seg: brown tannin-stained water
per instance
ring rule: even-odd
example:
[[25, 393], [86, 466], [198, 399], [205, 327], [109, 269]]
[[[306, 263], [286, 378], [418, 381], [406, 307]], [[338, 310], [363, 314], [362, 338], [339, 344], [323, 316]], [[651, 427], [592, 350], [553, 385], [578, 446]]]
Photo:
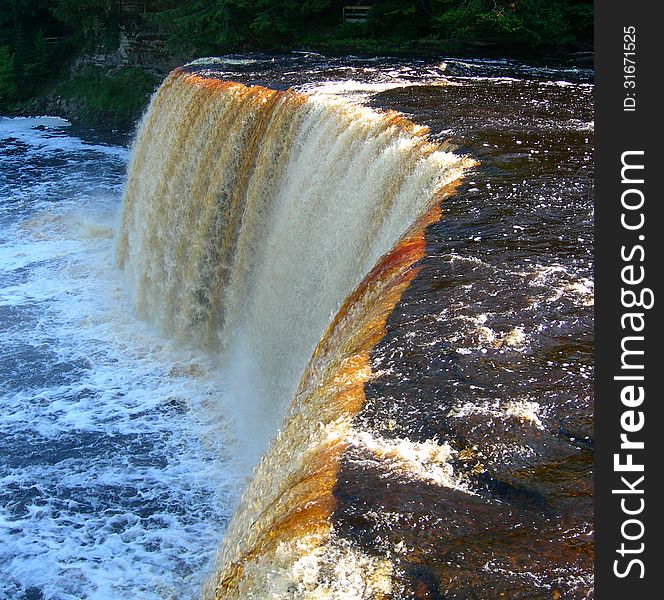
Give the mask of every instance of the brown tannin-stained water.
[[[78, 457], [89, 474], [85, 523], [94, 523], [95, 536], [79, 527], [79, 506], [58, 499], [71, 496], [67, 458], [39, 467], [48, 511], [53, 506], [52, 528], [26, 526], [42, 514], [11, 500], [6, 557], [8, 589], [35, 599], [63, 596], [130, 598], [309, 599], [577, 599], [593, 597], [593, 403], [593, 156], [592, 71], [533, 66], [505, 60], [328, 58], [305, 52], [279, 56], [243, 55], [197, 60], [171, 74], [154, 97], [135, 139], [120, 208], [117, 193], [104, 204], [106, 230], [66, 270], [77, 283], [103, 257], [93, 285], [81, 285], [67, 305], [54, 281], [52, 306], [78, 353], [102, 346], [108, 358], [89, 358], [91, 367], [63, 378], [73, 393], [58, 392], [79, 427], [100, 432], [93, 443], [80, 445]], [[8, 203], [7, 231], [46, 235], [45, 256], [59, 257], [65, 222], [80, 213], [75, 194], [70, 207], [54, 221], [52, 204], [26, 220]], [[59, 422], [9, 390], [7, 429], [24, 413], [26, 421]], [[38, 577], [30, 548], [49, 541], [43, 531], [68, 541]], [[36, 484], [22, 466], [0, 459], [0, 474], [28, 495]], [[27, 242], [6, 244], [8, 258], [23, 269]], [[106, 449], [117, 430], [137, 441], [120, 453]], [[108, 493], [94, 482], [108, 480], [106, 460], [125, 493]], [[38, 132], [39, 151], [70, 137]], [[67, 325], [85, 314], [86, 335]], [[7, 137], [7, 153], [29, 142]], [[69, 451], [45, 440], [54, 457]], [[243, 491], [237, 482], [256, 463]], [[83, 410], [79, 391], [92, 388]], [[89, 569], [83, 557], [91, 553], [97, 562]], [[99, 290], [114, 289], [108, 302]]]
[[[214, 582], [217, 597], [262, 597], [262, 593], [286, 597], [440, 598], [586, 598], [592, 594], [592, 371], [593, 367], [592, 196], [592, 87], [589, 71], [532, 68], [505, 61], [446, 61], [442, 63], [346, 60], [303, 56], [285, 59], [237, 58], [187, 67], [198, 74], [346, 99], [381, 111], [394, 110], [429, 128], [431, 138], [449, 149], [480, 161], [442, 204], [442, 219], [433, 218], [424, 235], [426, 249], [411, 278], [388, 316], [384, 332], [370, 343], [362, 398], [334, 414], [347, 420], [343, 446], [337, 450], [333, 488], [290, 498], [283, 489], [262, 506], [271, 469], [287, 479], [286, 472], [273, 465], [258, 470], [235, 519], [243, 525], [230, 530]], [[301, 521], [293, 514], [268, 517], [246, 509], [246, 502], [256, 502], [269, 512], [276, 498], [301, 508], [330, 495], [326, 517], [306, 518], [301, 532], [292, 534], [284, 524]], [[263, 520], [270, 521], [262, 538], [246, 543], [242, 531]], [[287, 448], [288, 426], [269, 451], [267, 461]], [[300, 419], [297, 406], [309, 401], [301, 389], [294, 401], [292, 421]], [[327, 332], [327, 345], [344, 344], [337, 332]]]

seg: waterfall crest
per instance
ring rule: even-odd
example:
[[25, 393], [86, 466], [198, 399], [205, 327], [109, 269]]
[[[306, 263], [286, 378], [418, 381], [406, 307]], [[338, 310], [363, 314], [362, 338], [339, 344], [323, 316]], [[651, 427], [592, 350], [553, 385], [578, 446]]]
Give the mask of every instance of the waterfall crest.
[[218, 350], [229, 375], [241, 436], [260, 453], [277, 427], [317, 341], [347, 295], [378, 260], [432, 202], [438, 190], [459, 177], [468, 162], [429, 143], [426, 128], [418, 127], [395, 113], [382, 114], [337, 100], [220, 81], [178, 71], [171, 74], [156, 94], [140, 128], [131, 161], [125, 193], [117, 256], [140, 316], [155, 323], [167, 335]]
[[442, 150], [427, 138], [427, 131], [394, 112], [380, 113], [336, 99], [221, 81], [176, 69], [156, 93], [138, 132], [125, 191], [117, 255], [138, 313], [169, 336], [218, 351], [233, 403], [240, 435], [258, 455], [281, 425], [244, 493], [219, 555], [218, 566], [204, 593], [209, 598], [343, 597], [361, 572], [361, 590], [351, 597], [390, 597], [390, 561], [367, 557], [336, 539], [331, 519], [338, 466], [348, 447], [363, 444], [352, 420], [364, 403], [364, 383], [372, 377], [370, 350], [384, 334], [386, 319], [417, 271], [417, 263], [424, 255], [424, 228], [440, 216], [438, 204], [473, 161]]

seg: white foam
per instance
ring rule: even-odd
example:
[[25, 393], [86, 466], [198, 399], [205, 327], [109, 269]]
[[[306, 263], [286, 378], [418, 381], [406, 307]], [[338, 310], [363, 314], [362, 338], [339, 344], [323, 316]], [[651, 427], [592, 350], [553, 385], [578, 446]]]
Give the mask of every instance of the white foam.
[[491, 401], [487, 400], [480, 402], [467, 402], [455, 407], [449, 411], [447, 416], [451, 418], [462, 419], [475, 415], [480, 415], [501, 422], [517, 421], [525, 425], [532, 426], [540, 430], [544, 429], [541, 419], [542, 415], [542, 408], [539, 403], [528, 399], [517, 399], [505, 401], [497, 399]]
[[0, 445], [0, 597], [20, 597], [25, 589], [38, 588], [46, 598], [136, 599], [196, 597], [232, 509], [240, 479], [231, 422], [218, 401], [224, 392], [212, 357], [166, 343], [150, 328], [135, 319], [115, 273], [112, 238], [119, 201], [117, 175], [95, 178], [97, 190], [85, 190], [94, 177], [77, 169], [82, 153], [103, 172], [109, 159], [127, 156], [124, 148], [89, 145], [67, 134], [50, 143], [35, 126], [40, 124], [66, 131], [67, 123], [56, 118], [1, 120], [0, 137], [13, 137], [28, 145], [23, 155], [4, 159], [20, 161], [26, 155], [44, 157], [56, 149], [70, 160], [57, 176], [68, 181], [59, 198], [52, 193], [58, 186], [46, 180], [43, 188], [11, 186], [10, 193], [24, 193], [25, 200], [0, 227], [0, 344], [4, 353], [0, 365]]
[[66, 135], [65, 129], [71, 126], [67, 120], [57, 117], [45, 116], [37, 117], [0, 117], [0, 140], [6, 140], [13, 139], [29, 146], [29, 153], [33, 155], [51, 152], [91, 152], [125, 158], [128, 153], [127, 149], [121, 146], [91, 143], [74, 136]]
[[270, 62], [266, 60], [263, 60], [244, 58], [220, 57], [216, 56], [204, 57], [192, 60], [184, 66], [192, 66], [212, 64], [216, 64], [237, 66], [241, 66], [257, 64], [263, 62]]
[[529, 286], [549, 288], [549, 295], [544, 301], [548, 303], [554, 302], [564, 297], [568, 298], [576, 304], [582, 306], [594, 306], [594, 281], [585, 277], [580, 277], [573, 273], [566, 267], [559, 265], [548, 266], [536, 265], [531, 273], [523, 273], [529, 277]]
[[408, 87], [443, 85], [459, 85], [459, 84], [451, 82], [441, 75], [423, 80], [416, 81], [400, 78], [396, 72], [392, 81], [384, 82], [367, 82], [350, 79], [341, 81], [337, 80], [318, 82], [302, 85], [295, 88], [300, 91], [314, 94], [321, 97], [342, 98], [347, 102], [364, 103], [373, 95], [386, 91]]
[[422, 442], [418, 442], [405, 438], [387, 439], [367, 431], [354, 430], [349, 440], [355, 446], [369, 450], [383, 465], [389, 465], [394, 473], [401, 473], [404, 477], [425, 480], [441, 486], [452, 488], [468, 493], [472, 493], [463, 477], [455, 473], [453, 468], [452, 459], [456, 452], [448, 443], [439, 444], [436, 440], [429, 439]]

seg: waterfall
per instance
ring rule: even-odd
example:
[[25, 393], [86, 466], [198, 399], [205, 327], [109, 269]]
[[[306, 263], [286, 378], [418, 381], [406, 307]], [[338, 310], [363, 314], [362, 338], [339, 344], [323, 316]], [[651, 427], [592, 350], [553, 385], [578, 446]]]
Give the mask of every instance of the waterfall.
[[159, 88], [138, 130], [125, 191], [116, 257], [139, 315], [159, 327], [166, 336], [203, 346], [217, 354], [235, 411], [239, 434], [255, 457], [271, 445], [256, 469], [233, 520], [219, 557], [218, 569], [205, 592], [209, 597], [240, 598], [279, 597], [297, 585], [301, 597], [333, 596], [350, 568], [363, 572], [363, 597], [381, 597], [389, 585], [389, 564], [361, 556], [335, 540], [330, 518], [338, 463], [348, 445], [364, 443], [351, 421], [363, 404], [363, 383], [372, 377], [369, 352], [384, 333], [386, 319], [417, 270], [417, 262], [424, 254], [424, 227], [439, 217], [438, 203], [473, 162], [443, 150], [427, 138], [427, 131], [394, 112], [381, 113], [340, 99], [220, 81], [176, 69]]

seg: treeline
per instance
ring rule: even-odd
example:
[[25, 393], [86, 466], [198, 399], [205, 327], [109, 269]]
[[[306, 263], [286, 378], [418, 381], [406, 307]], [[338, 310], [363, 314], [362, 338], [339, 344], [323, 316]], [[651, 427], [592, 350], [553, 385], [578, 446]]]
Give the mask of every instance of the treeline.
[[[168, 51], [185, 57], [255, 50], [280, 51], [294, 48], [345, 52], [459, 51], [477, 44], [511, 52], [519, 48], [563, 48], [593, 43], [593, 3], [587, 0], [377, 0], [197, 0], [1, 0], [0, 5], [0, 108], [40, 94], [55, 82], [68, 63], [83, 51], [115, 48], [121, 29], [155, 31], [163, 37]], [[366, 23], [342, 23], [343, 5], [371, 5]]]
[[[212, 54], [243, 49], [287, 49], [293, 46], [315, 48], [324, 47], [358, 49], [404, 50], [415, 44], [418, 48], [462, 49], [466, 43], [490, 44], [512, 50], [519, 47], [566, 47], [578, 44], [591, 44], [593, 36], [593, 2], [586, 0], [380, 0], [370, 2], [347, 0], [171, 0], [164, 3], [169, 7], [154, 18], [168, 32], [170, 48], [205, 54]], [[371, 5], [367, 21], [363, 23], [341, 23], [343, 5]]]
[[105, 43], [112, 44], [119, 30], [117, 2], [109, 0], [1, 0], [0, 5], [0, 108], [14, 102], [37, 95], [54, 82], [63, 67], [85, 48]]

